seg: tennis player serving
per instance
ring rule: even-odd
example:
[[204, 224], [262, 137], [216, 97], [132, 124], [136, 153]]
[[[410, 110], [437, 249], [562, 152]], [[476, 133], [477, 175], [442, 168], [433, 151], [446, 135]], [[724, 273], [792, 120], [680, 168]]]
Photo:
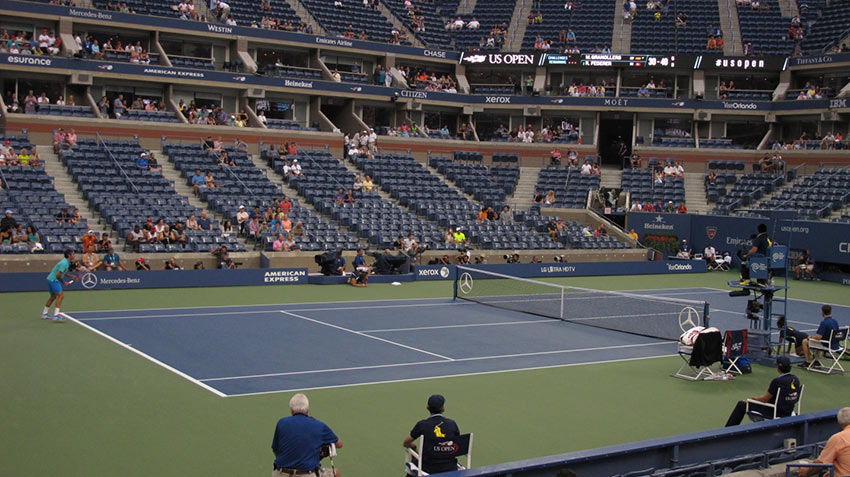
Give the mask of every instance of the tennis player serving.
[[[45, 305], [42, 315], [42, 319], [52, 320], [58, 322], [64, 322], [68, 320], [60, 315], [60, 309], [64, 296], [63, 287], [71, 284], [77, 276], [69, 273], [72, 267], [72, 263], [75, 257], [75, 250], [66, 250], [64, 253], [64, 258], [55, 265], [50, 273], [47, 277], [47, 283], [50, 296]], [[49, 314], [49, 308], [55, 302], [54, 314]], [[70, 275], [72, 279], [66, 282], [64, 282], [66, 275]]]

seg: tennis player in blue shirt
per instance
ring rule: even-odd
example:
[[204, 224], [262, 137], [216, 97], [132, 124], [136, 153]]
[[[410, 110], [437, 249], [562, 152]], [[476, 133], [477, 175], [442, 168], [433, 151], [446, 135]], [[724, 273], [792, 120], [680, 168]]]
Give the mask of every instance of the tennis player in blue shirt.
[[[55, 265], [47, 277], [47, 283], [50, 296], [43, 310], [42, 319], [47, 319], [59, 322], [64, 322], [68, 320], [60, 315], [60, 307], [64, 297], [63, 285], [70, 285], [77, 276], [71, 275], [72, 279], [66, 282], [64, 280], [70, 269], [75, 256], [75, 250], [66, 250], [64, 253], [64, 258]], [[49, 308], [55, 302], [54, 314], [49, 314]]]

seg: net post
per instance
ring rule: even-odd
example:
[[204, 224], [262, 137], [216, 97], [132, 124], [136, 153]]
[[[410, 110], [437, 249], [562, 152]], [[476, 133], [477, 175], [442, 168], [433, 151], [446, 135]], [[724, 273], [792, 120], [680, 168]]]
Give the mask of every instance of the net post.
[[563, 320], [565, 315], [564, 316], [565, 300], [565, 289], [562, 288], [560, 291], [560, 314], [559, 318]]
[[455, 267], [455, 275], [453, 283], [453, 301], [458, 299], [458, 282], [460, 274], [460, 268], [462, 267], [456, 266]]
[[710, 325], [710, 306], [708, 302], [705, 302], [703, 312], [703, 325], [701, 326], [707, 327], [711, 326]]

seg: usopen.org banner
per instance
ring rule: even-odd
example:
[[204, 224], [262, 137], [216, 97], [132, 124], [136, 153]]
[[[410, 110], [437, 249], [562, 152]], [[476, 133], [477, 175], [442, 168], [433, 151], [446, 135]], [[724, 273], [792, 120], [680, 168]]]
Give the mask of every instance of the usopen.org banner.
[[[148, 271], [117, 271], [109, 272], [101, 271], [80, 273], [79, 279], [64, 289], [71, 291], [80, 290], [135, 289], [237, 286], [282, 285], [306, 284], [308, 273], [307, 268], [290, 268], [284, 269], [200, 270], [190, 270], [168, 271], [164, 270]], [[39, 273], [8, 273], [0, 274], [0, 290], [4, 292], [47, 291], [46, 281], [47, 273]]]

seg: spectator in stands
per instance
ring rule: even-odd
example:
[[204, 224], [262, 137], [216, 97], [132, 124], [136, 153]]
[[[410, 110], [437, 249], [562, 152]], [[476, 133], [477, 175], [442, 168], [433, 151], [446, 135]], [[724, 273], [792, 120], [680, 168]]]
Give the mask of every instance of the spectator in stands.
[[552, 151], [550, 153], [550, 165], [556, 166], [560, 166], [561, 164], [561, 159], [562, 155], [559, 148], [557, 147]]
[[680, 12], [677, 17], [675, 21], [675, 26], [678, 27], [683, 27], [687, 25], [688, 16], [685, 12]]
[[126, 271], [126, 267], [118, 254], [114, 251], [113, 247], [110, 246], [107, 250], [103, 258], [102, 263], [106, 271], [111, 271], [115, 270]]
[[[789, 358], [785, 356], [777, 356], [777, 370], [781, 375], [772, 380], [765, 394], [749, 398], [764, 403], [773, 403], [779, 394], [781, 400], [777, 403], [776, 412], [778, 417], [786, 417], [791, 415], [800, 396], [801, 383], [797, 377], [791, 373], [791, 364]], [[726, 427], [738, 425], [742, 422], [747, 410], [747, 401], [740, 400], [726, 422]], [[750, 404], [750, 408], [767, 415], [773, 415], [774, 409], [756, 404]]]
[[273, 243], [272, 247], [273, 251], [283, 251], [284, 249], [285, 243], [285, 239], [283, 234], [278, 234], [276, 239]]
[[205, 188], [205, 178], [200, 169], [196, 169], [195, 174], [189, 179], [193, 187], [193, 192], [195, 196], [198, 196], [201, 188]]
[[362, 187], [365, 192], [372, 192], [374, 189], [374, 184], [372, 181], [371, 176], [367, 175], [366, 175], [364, 180], [363, 183]]
[[25, 233], [26, 233], [26, 241], [29, 246], [31, 251], [41, 250], [42, 246], [40, 242], [40, 237], [33, 225], [27, 225]]
[[221, 187], [220, 186], [215, 180], [210, 170], [209, 169], [204, 177], [204, 182], [205, 188], [210, 189]]
[[136, 159], [135, 164], [137, 168], [146, 170], [149, 169], [149, 165], [147, 157], [147, 153], [143, 152], [142, 152], [138, 158]]
[[186, 231], [187, 230], [200, 230], [200, 227], [194, 213], [193, 212], [185, 222]]
[[[850, 475], [850, 407], [845, 407], [838, 410], [837, 417], [838, 424], [841, 430], [830, 437], [820, 454], [813, 462], [824, 464], [832, 464], [834, 467], [834, 475]], [[806, 477], [810, 475], [818, 475], [825, 469], [815, 468], [799, 468], [798, 475], [802, 477]]]
[[643, 210], [643, 207], [640, 201], [636, 200], [634, 200], [630, 208], [630, 211], [634, 211], [638, 212]]
[[56, 214], [55, 219], [56, 220], [54, 221], [63, 223], [67, 222], [71, 222], [71, 221], [73, 217], [71, 213], [69, 212], [67, 208], [63, 208]]
[[634, 228], [631, 228], [627, 236], [636, 241], [640, 238]]
[[200, 217], [197, 222], [198, 225], [201, 230], [213, 230], [213, 221], [208, 218], [206, 210], [202, 210]]
[[458, 227], [454, 229], [453, 238], [453, 242], [457, 244], [464, 244], [468, 241], [464, 233], [460, 227]]
[[687, 214], [688, 212], [688, 210], [686, 204], [683, 202], [679, 204], [680, 205], [676, 208], [676, 212], [680, 214]]
[[544, 201], [543, 200], [544, 205], [554, 205], [554, 204], [556, 200], [555, 191], [550, 189], [546, 194]]
[[113, 102], [113, 114], [115, 119], [119, 119], [122, 115], [126, 114], [127, 109], [123, 94], [119, 94], [119, 95]]

